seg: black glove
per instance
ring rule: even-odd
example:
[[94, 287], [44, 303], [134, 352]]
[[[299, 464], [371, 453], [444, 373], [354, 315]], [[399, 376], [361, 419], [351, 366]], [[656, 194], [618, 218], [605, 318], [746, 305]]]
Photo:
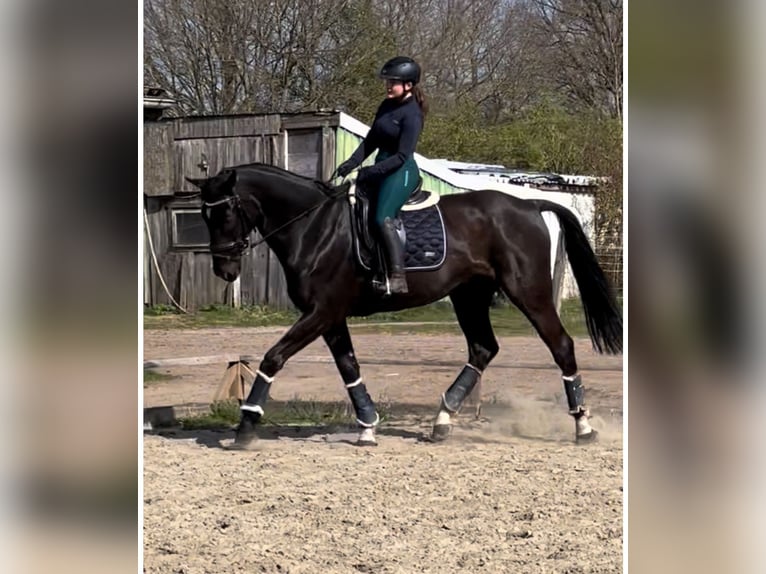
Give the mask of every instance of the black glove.
[[337, 167], [336, 173], [341, 177], [345, 177], [358, 166], [351, 160], [347, 160]]

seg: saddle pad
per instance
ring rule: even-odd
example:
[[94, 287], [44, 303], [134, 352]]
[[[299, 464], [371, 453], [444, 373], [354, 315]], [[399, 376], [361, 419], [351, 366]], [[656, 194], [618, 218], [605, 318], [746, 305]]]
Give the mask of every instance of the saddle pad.
[[432, 270], [441, 267], [446, 257], [446, 237], [443, 219], [439, 206], [435, 206], [415, 211], [401, 211], [399, 217], [403, 223], [406, 235], [405, 254], [405, 270]]
[[[444, 228], [444, 222], [439, 205], [416, 211], [400, 212], [399, 217], [403, 224], [407, 239], [404, 249], [404, 266], [407, 271], [430, 271], [442, 267], [447, 251], [447, 240]], [[354, 241], [358, 259], [364, 269], [370, 271], [372, 267], [372, 253], [364, 246], [357, 235]]]

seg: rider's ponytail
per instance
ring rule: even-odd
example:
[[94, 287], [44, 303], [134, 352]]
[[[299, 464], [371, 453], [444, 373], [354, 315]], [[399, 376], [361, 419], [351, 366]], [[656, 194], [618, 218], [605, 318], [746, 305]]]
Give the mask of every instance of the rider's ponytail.
[[413, 96], [414, 96], [421, 110], [424, 117], [427, 115], [428, 109], [428, 105], [427, 100], [425, 94], [423, 90], [419, 85], [415, 85], [412, 89]]

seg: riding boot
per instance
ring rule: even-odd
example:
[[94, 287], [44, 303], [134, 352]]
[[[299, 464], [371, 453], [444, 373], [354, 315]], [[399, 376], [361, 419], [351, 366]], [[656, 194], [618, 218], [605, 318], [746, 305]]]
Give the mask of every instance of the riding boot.
[[386, 216], [381, 227], [381, 231], [389, 276], [390, 289], [392, 294], [404, 294], [408, 293], [408, 289], [404, 269], [404, 255], [403, 248], [392, 219]]

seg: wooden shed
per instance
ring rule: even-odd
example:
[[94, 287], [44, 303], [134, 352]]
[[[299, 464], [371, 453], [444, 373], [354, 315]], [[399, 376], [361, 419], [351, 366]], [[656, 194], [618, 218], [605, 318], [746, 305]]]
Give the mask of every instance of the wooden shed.
[[279, 308], [289, 307], [283, 272], [265, 243], [245, 254], [241, 278], [231, 285], [213, 275], [207, 228], [200, 217], [200, 198], [179, 198], [176, 193], [196, 190], [184, 178], [212, 176], [224, 167], [254, 162], [263, 162], [286, 168], [301, 175], [328, 179], [335, 167], [335, 133], [339, 120], [339, 112], [316, 113], [190, 117], [153, 120], [145, 115], [144, 130], [144, 199], [145, 217], [144, 250], [144, 302], [148, 305], [171, 304], [170, 294], [183, 307], [193, 309], [212, 304], [266, 304]]

